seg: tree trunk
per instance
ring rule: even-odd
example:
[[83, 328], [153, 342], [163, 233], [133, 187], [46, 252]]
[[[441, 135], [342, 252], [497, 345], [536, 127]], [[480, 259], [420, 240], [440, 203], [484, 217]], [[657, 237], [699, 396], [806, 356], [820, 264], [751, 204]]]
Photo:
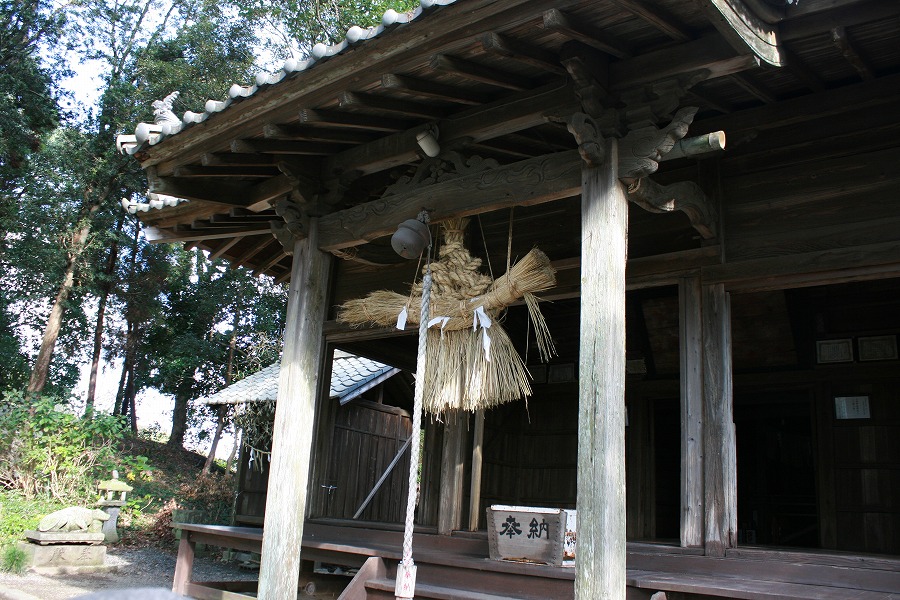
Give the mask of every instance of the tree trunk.
[[172, 427], [167, 445], [175, 447], [183, 447], [184, 439], [187, 427], [187, 419], [191, 390], [190, 378], [193, 376], [193, 371], [190, 375], [186, 376], [186, 381], [181, 384], [175, 394], [175, 401], [172, 418]]
[[117, 222], [116, 235], [111, 242], [105, 272], [104, 270], [105, 280], [102, 284], [95, 327], [94, 341], [90, 374], [85, 407], [85, 418], [91, 419], [94, 406], [98, 373], [102, 350], [103, 332], [105, 313], [109, 295], [112, 288], [112, 280], [117, 259], [118, 247], [118, 237], [124, 225], [125, 219], [124, 213]]
[[[204, 475], [209, 473], [216, 455], [217, 447], [224, 429], [227, 412], [227, 405], [220, 405], [217, 410], [217, 425], [215, 433], [211, 443], [211, 447], [202, 471]], [[233, 321], [232, 336], [229, 343], [229, 350], [226, 369], [225, 380], [225, 388], [231, 384], [232, 379], [234, 355], [236, 344], [236, 334], [240, 319], [240, 298], [238, 304], [233, 316]]]
[[61, 327], [66, 302], [74, 286], [74, 275], [76, 265], [85, 247], [91, 231], [92, 219], [100, 206], [92, 204], [80, 221], [80, 225], [73, 239], [72, 246], [67, 258], [65, 273], [43, 332], [41, 346], [31, 374], [27, 389], [28, 395], [39, 396], [47, 383], [52, 357]]

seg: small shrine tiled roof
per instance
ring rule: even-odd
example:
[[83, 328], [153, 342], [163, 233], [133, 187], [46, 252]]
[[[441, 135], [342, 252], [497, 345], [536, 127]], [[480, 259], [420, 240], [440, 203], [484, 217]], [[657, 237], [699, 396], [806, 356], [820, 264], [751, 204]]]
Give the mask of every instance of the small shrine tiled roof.
[[[397, 368], [339, 350], [335, 350], [333, 360], [329, 396], [345, 404], [399, 372]], [[275, 400], [277, 395], [280, 364], [275, 363], [245, 378], [210, 396], [201, 399], [201, 403], [213, 405], [271, 401]]]

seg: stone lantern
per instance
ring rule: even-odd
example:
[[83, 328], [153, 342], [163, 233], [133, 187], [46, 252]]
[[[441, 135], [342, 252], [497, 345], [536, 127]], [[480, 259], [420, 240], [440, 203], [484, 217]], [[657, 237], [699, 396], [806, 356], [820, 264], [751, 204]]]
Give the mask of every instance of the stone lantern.
[[[117, 521], [121, 507], [125, 504], [127, 493], [134, 489], [122, 481], [118, 479], [118, 472], [114, 470], [112, 476], [111, 480], [103, 481], [98, 484], [98, 488], [101, 494], [101, 499], [96, 503], [110, 516], [109, 520], [103, 523], [102, 532], [104, 533], [106, 542], [111, 543], [117, 542], [119, 538], [117, 531]], [[118, 498], [114, 497], [118, 494]]]

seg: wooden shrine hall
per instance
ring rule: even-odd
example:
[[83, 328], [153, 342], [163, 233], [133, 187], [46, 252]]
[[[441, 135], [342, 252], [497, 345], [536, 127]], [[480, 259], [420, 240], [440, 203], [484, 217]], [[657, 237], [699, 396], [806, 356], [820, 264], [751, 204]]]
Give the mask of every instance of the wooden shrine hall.
[[[398, 225], [425, 212], [437, 247], [442, 225], [466, 217], [463, 244], [491, 279], [537, 247], [555, 270], [556, 286], [536, 294], [557, 353], [542, 363], [525, 301], [513, 302], [495, 316], [530, 374], [531, 397], [482, 410], [426, 417], [416, 513], [417, 598], [576, 598], [580, 600], [638, 598], [898, 598], [900, 589], [900, 2], [885, 0], [426, 0], [412, 13], [387, 12], [378, 28], [350, 28], [344, 40], [231, 89], [227, 100], [208, 100], [203, 111], [174, 115], [171, 96], [117, 145], [141, 163], [151, 187], [147, 202], [122, 201], [157, 242], [184, 243], [291, 285], [262, 529], [185, 525], [174, 588], [197, 598], [246, 598], [234, 584], [204, 585], [190, 580], [193, 543], [210, 543], [260, 552], [259, 599], [294, 599], [313, 559], [360, 568], [341, 598], [391, 598], [401, 550], [400, 523], [343, 519], [329, 505], [325, 474], [343, 450], [330, 442], [337, 407], [327, 399], [327, 358], [337, 348], [412, 372], [417, 365], [417, 327], [352, 327], [338, 320], [340, 306], [381, 289], [408, 296], [422, 278], [422, 263], [397, 257], [388, 241]], [[489, 559], [485, 512], [493, 504], [578, 510], [575, 566], [556, 567]], [[367, 462], [345, 457], [346, 469], [365, 472]]]

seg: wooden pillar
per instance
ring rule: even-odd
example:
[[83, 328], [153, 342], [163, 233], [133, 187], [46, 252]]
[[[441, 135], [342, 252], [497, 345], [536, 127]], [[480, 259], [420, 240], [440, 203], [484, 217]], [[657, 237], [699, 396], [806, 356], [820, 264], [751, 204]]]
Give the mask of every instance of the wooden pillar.
[[306, 504], [319, 366], [324, 345], [323, 336], [330, 257], [318, 250], [318, 223], [316, 218], [310, 218], [308, 238], [294, 243], [293, 259], [283, 351], [280, 370], [263, 538], [258, 597], [262, 600], [296, 600], [300, 569], [300, 553]]
[[190, 538], [190, 532], [182, 530], [173, 581], [173, 586], [172, 591], [177, 594], [185, 596], [188, 592], [188, 586], [191, 580], [193, 563], [195, 556], [195, 548], [196, 544]]
[[578, 469], [577, 477], [578, 549], [576, 560], [575, 592], [578, 600], [624, 600], [626, 593], [626, 540], [624, 391], [625, 381], [625, 271], [627, 255], [628, 205], [624, 188], [618, 179], [618, 154], [616, 140], [607, 140], [606, 161], [599, 167], [584, 166], [582, 177], [582, 225]]
[[467, 414], [460, 411], [448, 411], [444, 416], [444, 430], [441, 469], [440, 492], [440, 499], [438, 517], [438, 533], [444, 535], [450, 535], [452, 531], [461, 529], [463, 497], [465, 456], [467, 429]]
[[470, 484], [469, 521], [468, 523], [470, 531], [478, 531], [480, 522], [481, 486], [483, 455], [483, 445], [485, 418], [484, 409], [480, 409], [475, 412], [474, 418], [475, 422], [474, 429]]
[[681, 503], [680, 542], [682, 547], [703, 547], [704, 493], [703, 447], [703, 360], [701, 284], [698, 277], [681, 278], [679, 285], [680, 390], [681, 426]]
[[737, 526], [736, 487], [736, 454], [732, 388], [730, 306], [728, 295], [721, 284], [703, 286], [703, 340], [704, 422], [705, 552], [711, 556], [724, 556], [726, 549], [735, 546]]

